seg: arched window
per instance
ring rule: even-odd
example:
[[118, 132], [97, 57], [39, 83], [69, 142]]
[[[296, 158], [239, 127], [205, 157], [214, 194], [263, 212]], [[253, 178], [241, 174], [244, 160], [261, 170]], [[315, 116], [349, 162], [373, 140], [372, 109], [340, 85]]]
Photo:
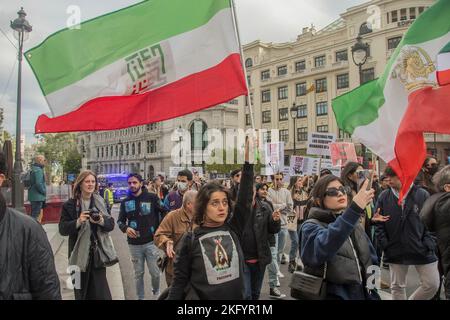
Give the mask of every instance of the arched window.
[[370, 25], [366, 22], [362, 24], [361, 24], [359, 32], [359, 35], [362, 35], [367, 34], [372, 32], [372, 29]]
[[126, 154], [128, 157], [130, 149], [129, 144], [128, 143], [126, 146]]
[[251, 58], [247, 58], [245, 61], [245, 67], [248, 68], [253, 66], [253, 62]]
[[133, 143], [132, 146], [132, 155], [135, 155], [135, 143]]

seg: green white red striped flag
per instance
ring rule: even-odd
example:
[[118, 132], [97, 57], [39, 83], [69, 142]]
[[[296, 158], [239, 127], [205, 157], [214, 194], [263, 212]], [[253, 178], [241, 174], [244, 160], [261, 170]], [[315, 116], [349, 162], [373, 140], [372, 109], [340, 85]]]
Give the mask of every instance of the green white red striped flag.
[[450, 84], [450, 41], [439, 53], [437, 57], [437, 78], [439, 85], [443, 86], [446, 85]]
[[363, 85], [348, 93], [334, 99], [332, 105], [336, 118], [339, 127], [352, 135], [355, 140], [364, 144], [393, 168], [403, 183], [400, 199], [404, 197], [420, 169], [426, 156], [426, 146], [422, 132], [450, 133], [450, 85], [439, 87], [436, 80], [436, 66], [437, 54], [450, 42], [450, 1], [442, 0], [437, 2], [427, 10], [413, 23], [392, 55], [381, 77]]
[[239, 49], [229, 0], [153, 0], [144, 2], [83, 22], [79, 30], [64, 29], [50, 36], [38, 46], [24, 53], [34, 72], [51, 111], [50, 115], [41, 115], [38, 119], [35, 128], [36, 133], [53, 132], [110, 130], [156, 122], [184, 115], [228, 101], [247, 92], [245, 79], [240, 59]]

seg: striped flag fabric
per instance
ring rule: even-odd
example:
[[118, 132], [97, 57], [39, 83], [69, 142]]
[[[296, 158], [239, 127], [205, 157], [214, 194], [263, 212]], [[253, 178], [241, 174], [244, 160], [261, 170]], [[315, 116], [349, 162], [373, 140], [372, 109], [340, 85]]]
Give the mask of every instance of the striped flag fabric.
[[247, 92], [246, 83], [242, 67], [230, 0], [153, 0], [143, 2], [93, 19], [82, 23], [79, 30], [64, 29], [50, 36], [39, 45], [24, 54], [37, 79], [50, 108], [50, 113], [39, 117], [35, 126], [36, 133], [83, 131], [110, 130], [162, 121], [204, 109], [230, 100]]
[[428, 9], [413, 23], [392, 55], [381, 77], [365, 84], [348, 93], [333, 99], [332, 106], [339, 127], [352, 135], [353, 139], [364, 144], [392, 167], [399, 177], [403, 185], [400, 195], [400, 202], [405, 196], [418, 173], [426, 156], [426, 146], [423, 135], [424, 132], [450, 134], [450, 85], [439, 87], [436, 80], [436, 66], [437, 54], [450, 42], [450, 1], [442, 0], [437, 2]]
[[437, 57], [437, 71], [436, 73], [438, 82], [440, 86], [449, 85], [450, 83], [450, 41], [439, 53]]

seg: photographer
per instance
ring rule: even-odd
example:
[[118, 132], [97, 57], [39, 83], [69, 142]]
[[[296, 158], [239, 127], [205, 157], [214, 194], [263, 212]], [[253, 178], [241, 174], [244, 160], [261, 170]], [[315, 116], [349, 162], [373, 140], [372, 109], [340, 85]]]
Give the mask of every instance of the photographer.
[[112, 299], [106, 276], [106, 268], [97, 266], [94, 260], [94, 252], [99, 244], [104, 250], [108, 250], [109, 246], [106, 246], [104, 240], [108, 233], [114, 229], [114, 220], [108, 213], [107, 206], [103, 198], [95, 192], [98, 190], [98, 183], [96, 175], [91, 171], [87, 170], [80, 173], [75, 182], [73, 190], [73, 198], [65, 202], [62, 209], [59, 225], [59, 231], [62, 236], [69, 236], [69, 265], [76, 265], [80, 268], [81, 274], [80, 288], [75, 288], [75, 300], [110, 300]]

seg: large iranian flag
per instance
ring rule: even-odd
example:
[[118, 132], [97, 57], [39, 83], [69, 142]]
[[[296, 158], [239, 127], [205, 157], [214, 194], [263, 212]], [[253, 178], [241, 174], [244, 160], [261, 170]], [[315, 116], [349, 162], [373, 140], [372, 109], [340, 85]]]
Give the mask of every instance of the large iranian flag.
[[450, 133], [450, 85], [439, 87], [436, 81], [436, 62], [438, 53], [450, 42], [450, 0], [440, 0], [427, 10], [413, 23], [392, 55], [382, 76], [378, 79], [363, 85], [352, 91], [333, 100], [333, 108], [338, 125], [342, 129], [352, 134], [352, 138], [364, 144], [392, 167], [401, 179], [403, 186], [400, 196], [400, 200], [404, 197], [419, 171], [426, 156], [426, 146], [422, 132]]
[[160, 121], [184, 115], [228, 101], [247, 92], [245, 79], [240, 59], [239, 49], [229, 0], [151, 0], [81, 23], [81, 29], [64, 29], [50, 36], [42, 44], [24, 53], [34, 72], [51, 111], [50, 115], [41, 115], [38, 119], [35, 128], [36, 133], [103, 130], [117, 129]]

